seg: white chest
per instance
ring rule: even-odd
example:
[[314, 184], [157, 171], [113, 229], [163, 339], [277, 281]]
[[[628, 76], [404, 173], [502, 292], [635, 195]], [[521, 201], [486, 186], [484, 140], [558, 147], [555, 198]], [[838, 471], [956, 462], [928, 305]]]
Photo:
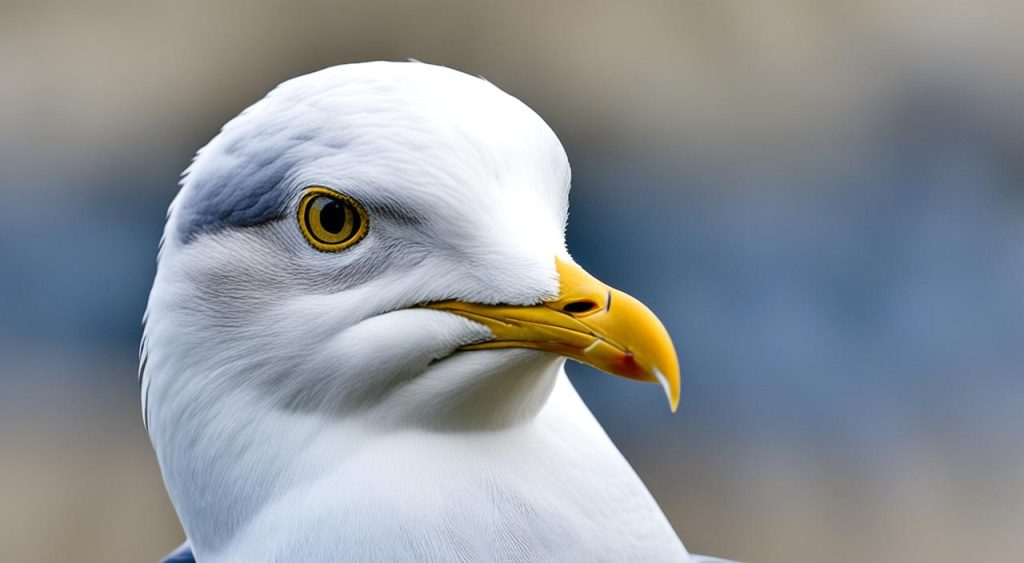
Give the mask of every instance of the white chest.
[[587, 412], [583, 419], [561, 409], [543, 414], [530, 424], [499, 432], [452, 434], [402, 432], [383, 435], [346, 456], [343, 461], [314, 480], [294, 487], [267, 504], [225, 547], [205, 556], [214, 561], [300, 560], [305, 561], [687, 561], [686, 551], [645, 487]]

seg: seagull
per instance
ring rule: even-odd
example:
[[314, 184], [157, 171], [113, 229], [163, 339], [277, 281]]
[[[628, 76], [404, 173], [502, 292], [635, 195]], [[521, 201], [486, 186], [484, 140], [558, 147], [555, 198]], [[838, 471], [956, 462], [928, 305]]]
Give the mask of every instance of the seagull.
[[413, 61], [343, 64], [286, 81], [229, 122], [195, 157], [168, 212], [144, 324], [139, 375], [143, 416], [168, 492], [188, 540], [165, 561], [235, 562], [282, 561], [710, 561], [689, 554], [654, 499], [577, 394], [562, 369], [567, 357], [626, 378], [661, 385], [674, 411], [679, 401], [679, 368], [673, 344], [659, 319], [638, 300], [597, 280], [572, 260], [565, 243], [570, 169], [565, 151], [549, 126], [532, 109], [485, 80], [447, 68]]

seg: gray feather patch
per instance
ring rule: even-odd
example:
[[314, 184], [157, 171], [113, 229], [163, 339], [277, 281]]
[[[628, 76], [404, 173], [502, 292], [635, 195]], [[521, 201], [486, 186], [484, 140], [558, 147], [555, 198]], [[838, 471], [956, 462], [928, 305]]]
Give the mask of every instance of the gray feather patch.
[[208, 160], [201, 175], [193, 175], [188, 194], [177, 209], [179, 234], [183, 242], [188, 243], [199, 234], [215, 232], [228, 227], [248, 227], [262, 224], [281, 217], [285, 212], [289, 197], [288, 191], [282, 185], [292, 165], [287, 159], [259, 160], [248, 156], [227, 153], [212, 161]]

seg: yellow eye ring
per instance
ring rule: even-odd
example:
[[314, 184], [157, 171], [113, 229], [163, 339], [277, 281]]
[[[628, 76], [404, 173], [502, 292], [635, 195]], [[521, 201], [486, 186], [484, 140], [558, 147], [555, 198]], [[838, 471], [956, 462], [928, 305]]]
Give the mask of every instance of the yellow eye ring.
[[360, 241], [368, 232], [369, 218], [364, 208], [353, 198], [323, 187], [312, 187], [307, 189], [298, 205], [298, 220], [301, 231], [308, 242], [316, 249], [327, 252], [337, 252], [350, 247]]

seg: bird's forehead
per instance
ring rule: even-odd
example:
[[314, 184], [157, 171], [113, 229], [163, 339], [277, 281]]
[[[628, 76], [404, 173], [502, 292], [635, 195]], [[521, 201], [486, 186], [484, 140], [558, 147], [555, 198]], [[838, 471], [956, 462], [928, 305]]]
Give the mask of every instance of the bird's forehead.
[[564, 151], [551, 129], [528, 107], [487, 82], [450, 69], [417, 63], [367, 63], [334, 67], [288, 81], [228, 123], [215, 139], [201, 150], [186, 177], [175, 211], [178, 235], [185, 243], [202, 233], [261, 224], [283, 216], [303, 186], [323, 182], [342, 189], [352, 185], [394, 202], [487, 203], [498, 205], [519, 198], [535, 201], [550, 213], [552, 222], [564, 221], [569, 171]]

